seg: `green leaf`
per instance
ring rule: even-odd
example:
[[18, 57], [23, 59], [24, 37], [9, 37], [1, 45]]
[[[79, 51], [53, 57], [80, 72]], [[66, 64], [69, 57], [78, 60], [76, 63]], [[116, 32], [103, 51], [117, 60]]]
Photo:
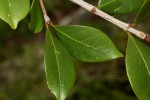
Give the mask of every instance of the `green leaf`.
[[56, 37], [55, 37], [51, 34], [50, 30], [47, 30], [46, 35], [45, 48], [44, 61], [45, 59], [46, 74], [48, 85], [51, 91], [57, 98], [57, 100], [64, 100], [69, 93], [71, 88], [72, 88], [74, 83], [75, 77], [75, 75], [74, 66], [69, 54], [66, 50], [64, 46], [58, 41]]
[[106, 12], [111, 13], [127, 13], [138, 10], [142, 5], [144, 1], [145, 0], [99, 0], [98, 8]]
[[0, 0], [0, 18], [6, 22], [14, 29], [16, 29], [19, 22], [21, 20], [28, 14], [30, 6], [30, 1], [28, 0]]
[[130, 35], [129, 36], [128, 45], [127, 49], [126, 58], [126, 66], [127, 72], [129, 79], [130, 82], [133, 89], [135, 93], [139, 99], [140, 100], [149, 100], [150, 98], [150, 47], [142, 42], [135, 38]]
[[43, 16], [42, 11], [41, 9], [39, 0], [33, 0], [31, 9], [30, 14], [30, 19], [29, 26], [30, 30], [34, 31], [36, 33], [40, 32], [43, 28], [44, 24]]
[[56, 31], [57, 29], [58, 37], [59, 37], [61, 41], [72, 55], [78, 59], [82, 61], [93, 62], [98, 62], [111, 60], [120, 57], [122, 57], [122, 55], [116, 48], [110, 39], [102, 32], [94, 28], [85, 26], [55, 26]]
[[150, 0], [144, 0], [144, 2], [136, 17], [135, 21], [135, 25], [136, 25], [141, 22], [147, 20], [150, 16], [150, 7], [149, 3], [150, 5]]

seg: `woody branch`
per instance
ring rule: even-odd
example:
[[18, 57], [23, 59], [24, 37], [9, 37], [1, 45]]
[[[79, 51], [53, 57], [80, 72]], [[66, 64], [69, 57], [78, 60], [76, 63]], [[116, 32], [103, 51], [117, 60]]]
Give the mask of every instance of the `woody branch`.
[[47, 13], [44, 5], [43, 0], [40, 0], [40, 4], [44, 18], [46, 27], [47, 28], [52, 25], [52, 23]]
[[101, 17], [110, 22], [119, 27], [125, 31], [129, 32], [137, 36], [138, 37], [147, 41], [150, 41], [150, 35], [136, 29], [130, 26], [130, 24], [126, 23], [115, 18], [104, 12], [100, 10], [96, 7], [88, 3], [83, 0], [69, 0], [72, 2], [82, 7], [92, 13]]

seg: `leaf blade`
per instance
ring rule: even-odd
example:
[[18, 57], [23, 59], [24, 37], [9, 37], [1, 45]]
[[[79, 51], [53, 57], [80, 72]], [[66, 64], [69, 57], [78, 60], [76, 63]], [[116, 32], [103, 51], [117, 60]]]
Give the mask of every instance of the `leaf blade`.
[[98, 8], [106, 12], [111, 13], [127, 13], [138, 10], [141, 6], [144, 1], [145, 0], [125, 0], [127, 1], [121, 0], [99, 0]]
[[136, 25], [141, 22], [144, 21], [150, 17], [150, 5], [149, 7], [150, 1], [149, 0], [145, 0], [143, 4], [138, 12], [138, 13], [134, 22], [135, 24]]
[[42, 11], [41, 9], [39, 0], [33, 0], [30, 12], [30, 17], [29, 26], [30, 30], [36, 33], [40, 32], [43, 28], [44, 24], [43, 16]]
[[29, 12], [30, 4], [29, 0], [0, 0], [0, 18], [6, 22], [14, 29], [16, 29], [19, 21], [23, 19], [28, 13]]
[[150, 64], [149, 60], [150, 62], [150, 57], [148, 57], [150, 54], [149, 52], [150, 48], [150, 47], [130, 35], [129, 37], [128, 44], [127, 52], [126, 57], [126, 66], [127, 72], [129, 79], [131, 85], [135, 93], [139, 99], [144, 100], [148, 100], [150, 98], [149, 94], [150, 90]]
[[[116, 49], [114, 45], [111, 41], [105, 34], [98, 30], [94, 28], [83, 26], [55, 26], [55, 28], [62, 43], [63, 43], [70, 53], [72, 55], [78, 59], [82, 61], [91, 62], [95, 62], [106, 61], [121, 57], [122, 57], [122, 54]], [[102, 49], [104, 50], [101, 50]]]
[[45, 55], [44, 55], [46, 71], [46, 74], [48, 85], [53, 94], [57, 97], [58, 100], [64, 100], [69, 93], [74, 83], [75, 78], [75, 74], [73, 66], [73, 63], [68, 53], [62, 44], [53, 36], [51, 34], [50, 30], [47, 30], [46, 35]]

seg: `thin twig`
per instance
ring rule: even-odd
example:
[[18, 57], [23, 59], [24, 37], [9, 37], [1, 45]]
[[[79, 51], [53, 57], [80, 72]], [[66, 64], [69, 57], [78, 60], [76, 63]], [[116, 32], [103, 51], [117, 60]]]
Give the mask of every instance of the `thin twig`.
[[44, 18], [46, 27], [47, 28], [52, 25], [52, 23], [47, 13], [44, 5], [43, 0], [40, 0], [40, 4]]
[[100, 10], [96, 7], [82, 0], [69, 0], [72, 2], [82, 7], [92, 13], [101, 17], [117, 26], [121, 28], [125, 31], [129, 32], [137, 36], [138, 37], [147, 41], [150, 41], [150, 35], [136, 29], [132, 27], [131, 26], [130, 24], [126, 23], [115, 18]]

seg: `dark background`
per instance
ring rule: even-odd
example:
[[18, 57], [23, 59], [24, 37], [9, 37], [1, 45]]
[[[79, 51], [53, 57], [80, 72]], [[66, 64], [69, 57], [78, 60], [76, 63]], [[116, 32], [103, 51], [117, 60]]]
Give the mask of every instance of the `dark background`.
[[[43, 56], [44, 50], [44, 35], [45, 29], [39, 33], [34, 33], [28, 30], [28, 23], [30, 16], [28, 15], [24, 20], [19, 23], [17, 30], [12, 30], [9, 25], [8, 25], [0, 19], [0, 100], [55, 100], [54, 96], [51, 93], [47, 86], [45, 76]], [[76, 71], [76, 80], [75, 85], [70, 94], [67, 100], [137, 100], [137, 99], [132, 90], [127, 77], [125, 66], [125, 61], [124, 57], [107, 62], [97, 63], [84, 63], [77, 60], [74, 60]], [[111, 39], [115, 44], [118, 49], [125, 55], [125, 52], [127, 44], [127, 34], [123, 31], [117, 27], [110, 23], [90, 13], [67, 0], [45, 0], [45, 3], [47, 11], [54, 24], [65, 25], [84, 25], [94, 27], [106, 33]], [[133, 22], [135, 16], [135, 12], [128, 14], [110, 14], [113, 16], [128, 23]], [[143, 24], [141, 24], [137, 27], [141, 30], [148, 32], [150, 28], [144, 27], [149, 25], [149, 20]], [[85, 0], [96, 6], [99, 0]]]

